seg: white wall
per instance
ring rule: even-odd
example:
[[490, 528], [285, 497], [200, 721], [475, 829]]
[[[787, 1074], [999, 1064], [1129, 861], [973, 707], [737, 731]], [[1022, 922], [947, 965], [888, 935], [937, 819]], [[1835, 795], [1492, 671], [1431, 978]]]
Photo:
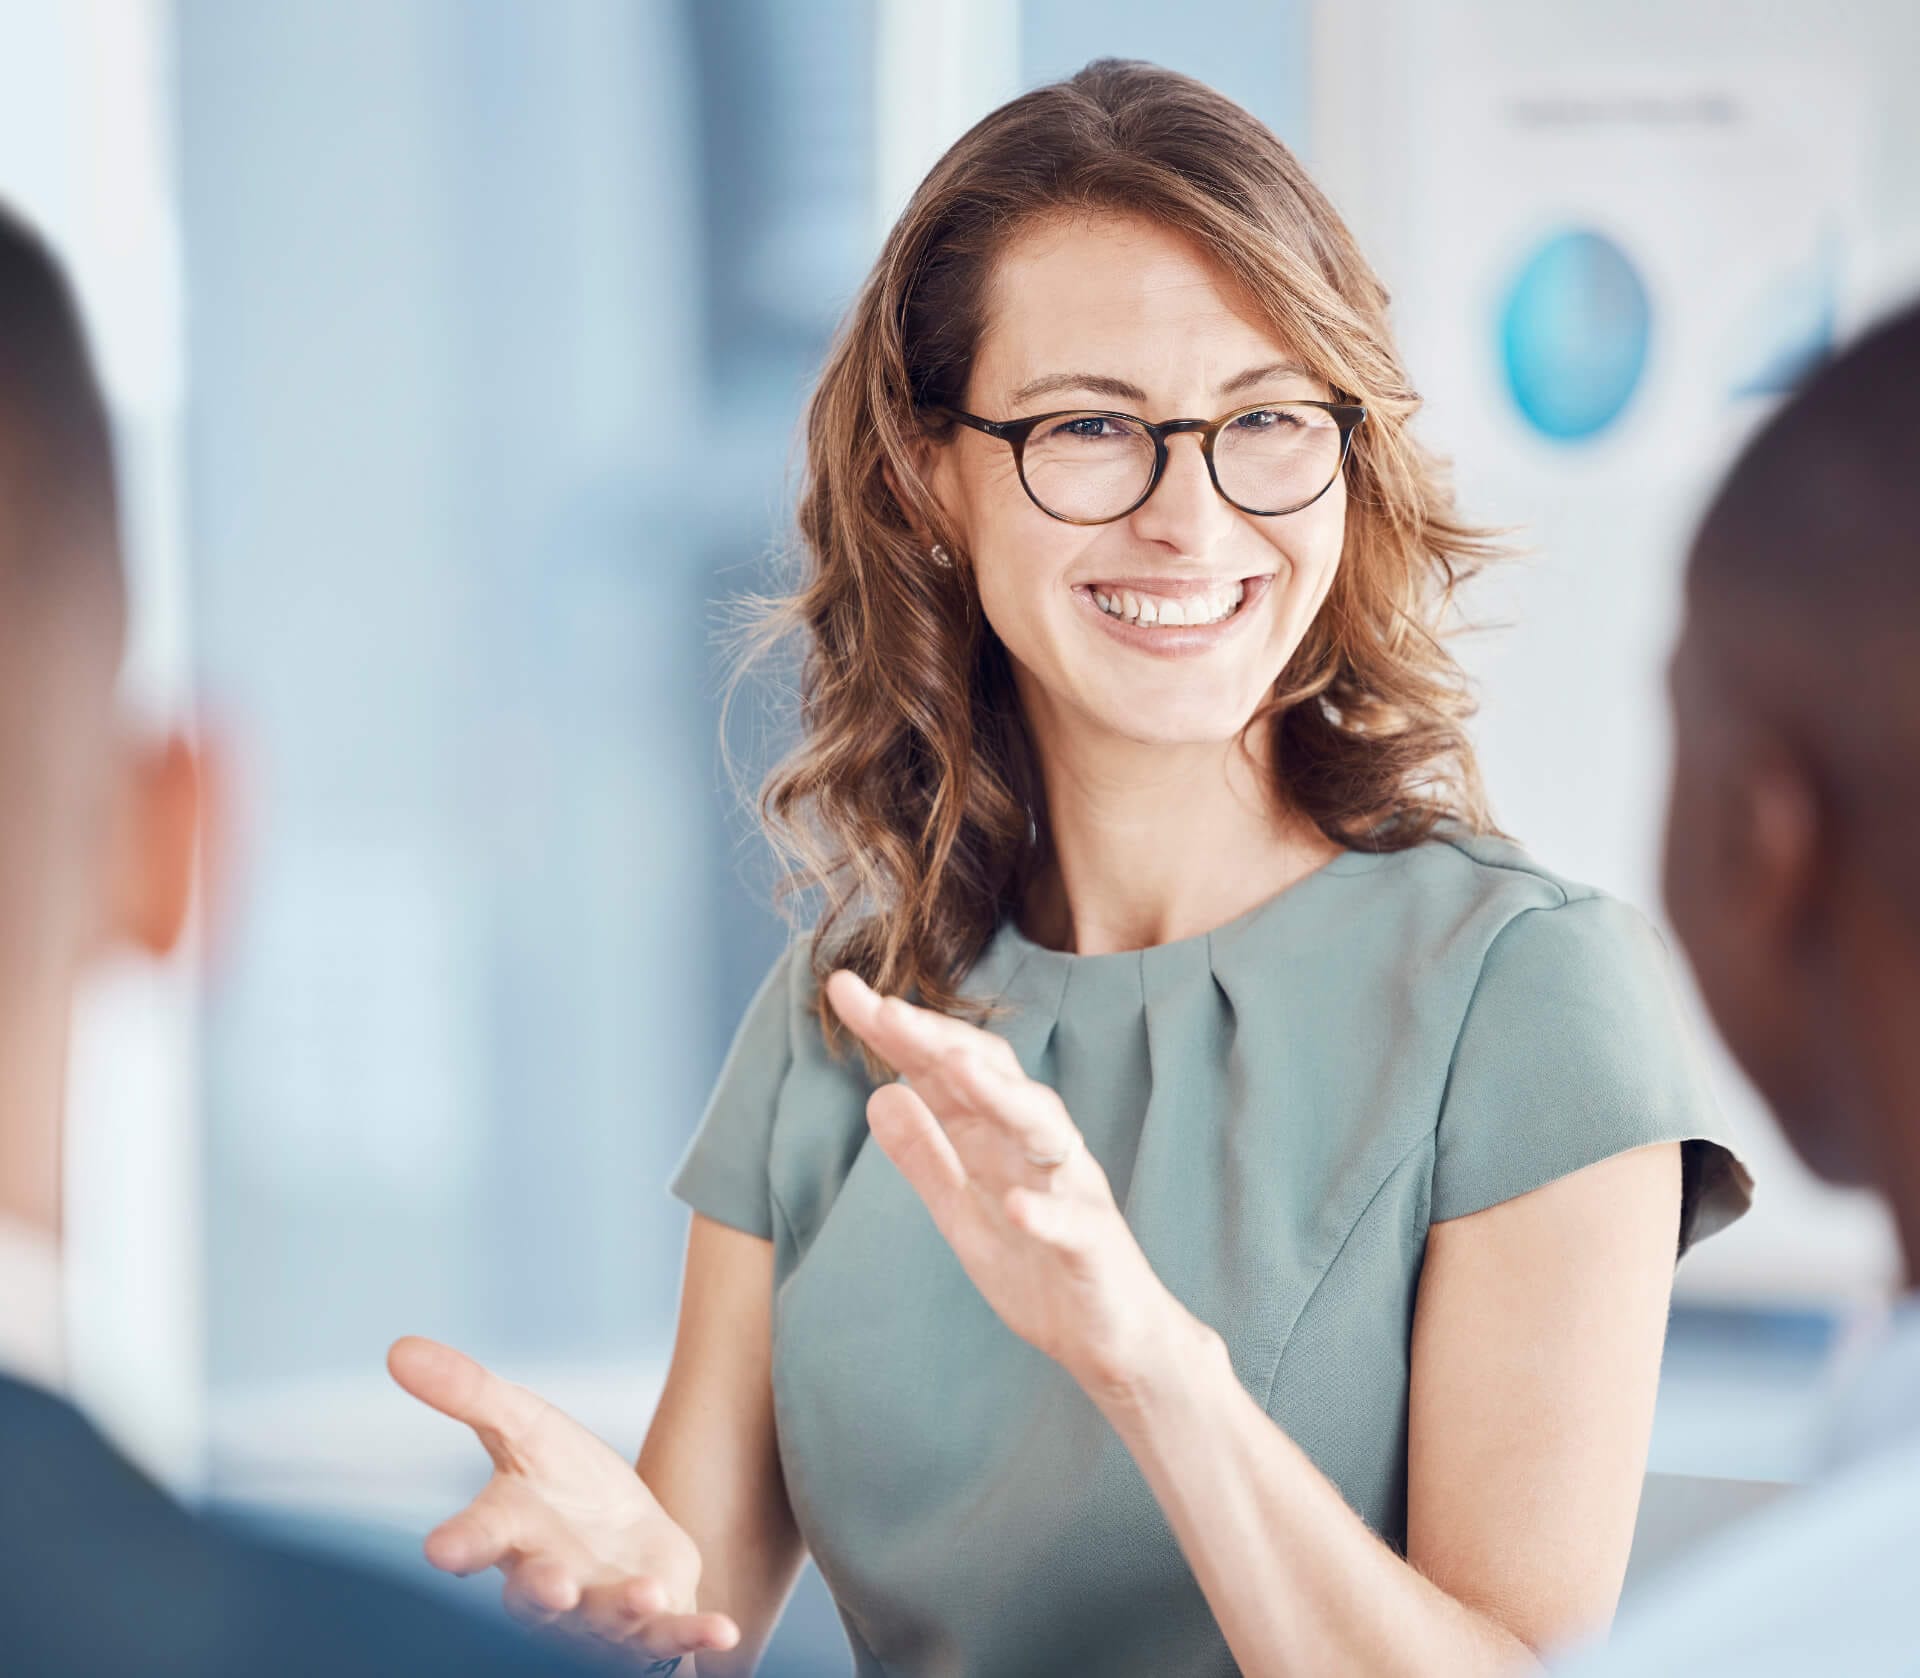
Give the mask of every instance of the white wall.
[[[1837, 233], [1840, 337], [1920, 285], [1920, 111], [1909, 82], [1920, 57], [1920, 9], [1900, 0], [1761, 9], [1732, 0], [1636, 0], [1580, 7], [1474, 0], [1443, 8], [1408, 0], [1368, 0], [1316, 8], [1311, 169], [1350, 223], [1394, 295], [1396, 324], [1416, 384], [1426, 397], [1425, 436], [1454, 458], [1466, 508], [1488, 522], [1519, 524], [1532, 555], [1482, 586], [1474, 615], [1514, 626], [1461, 644], [1485, 697], [1479, 736], [1497, 818], [1552, 866], [1615, 891], [1658, 914], [1658, 845], [1669, 757], [1662, 675], [1677, 617], [1684, 547], [1702, 496], [1766, 400], [1729, 398], [1724, 374], [1727, 327], [1765, 263], [1829, 225]], [[1651, 278], [1656, 317], [1643, 385], [1615, 425], [1584, 444], [1551, 443], [1517, 423], [1501, 384], [1492, 298], [1521, 228], [1544, 227], [1556, 201], [1569, 219], [1627, 225]], [[1723, 1100], [1747, 1139], [1759, 1186], [1754, 1213], [1681, 1266], [1682, 1293], [1780, 1297], [1872, 1294], [1895, 1278], [1891, 1230], [1875, 1203], [1821, 1187], [1799, 1167], [1715, 1041]], [[1613, 131], [1541, 136], [1515, 117], [1519, 97], [1541, 92], [1628, 97]], [[1713, 119], [1690, 131], [1689, 99]]]

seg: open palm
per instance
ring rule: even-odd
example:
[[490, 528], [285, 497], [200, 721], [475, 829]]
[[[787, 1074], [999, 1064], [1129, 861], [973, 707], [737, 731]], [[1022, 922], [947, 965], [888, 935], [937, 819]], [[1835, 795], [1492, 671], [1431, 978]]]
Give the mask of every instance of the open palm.
[[436, 1568], [463, 1575], [498, 1566], [506, 1576], [505, 1601], [517, 1617], [622, 1646], [657, 1660], [734, 1646], [739, 1628], [726, 1615], [695, 1610], [702, 1561], [695, 1543], [667, 1514], [631, 1465], [587, 1429], [530, 1390], [505, 1381], [457, 1349], [409, 1336], [394, 1343], [387, 1360], [394, 1379], [415, 1398], [471, 1427], [495, 1465], [489, 1482], [467, 1507], [428, 1534], [425, 1555]]

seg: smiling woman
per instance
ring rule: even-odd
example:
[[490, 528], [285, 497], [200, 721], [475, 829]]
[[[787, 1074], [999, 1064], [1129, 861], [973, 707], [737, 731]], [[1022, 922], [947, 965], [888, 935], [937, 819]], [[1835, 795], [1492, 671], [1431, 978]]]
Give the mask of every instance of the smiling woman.
[[[1491, 830], [1463, 723], [1472, 706], [1456, 663], [1434, 636], [1454, 591], [1493, 551], [1456, 513], [1439, 472], [1406, 429], [1417, 406], [1385, 328], [1386, 295], [1327, 204], [1281, 144], [1237, 107], [1170, 73], [1153, 72], [1161, 99], [1194, 90], [1182, 110], [1158, 109], [1138, 71], [1127, 102], [1103, 109], [1095, 85], [1118, 91], [1130, 73], [1115, 69], [1014, 101], [959, 142], [915, 194], [856, 304], [811, 406], [801, 532], [817, 564], [803, 588], [761, 618], [758, 649], [798, 633], [812, 648], [805, 746], [767, 788], [764, 808], [804, 881], [828, 888], [820, 933], [872, 905], [843, 955], [882, 985], [944, 1008], [1008, 902], [1028, 903], [1060, 812], [1043, 784], [1045, 713], [1064, 702], [1102, 718], [1109, 740], [1207, 745], [1183, 762], [1216, 787], [1225, 746], [1251, 746], [1230, 772], [1309, 833], [1370, 849], [1418, 843], [1442, 821]], [[1243, 588], [1225, 634], [1174, 634], [1158, 627], [1167, 601]], [[886, 657], [852, 657], [821, 634], [855, 621]], [[1281, 883], [1257, 862], [1211, 906]], [[1198, 682], [1179, 655], [1217, 650]], [[925, 564], [932, 543], [960, 557], [954, 570]], [[1002, 168], [1025, 148], [1046, 170]], [[1122, 625], [1092, 610], [1118, 595]], [[1130, 941], [1151, 943], [1167, 929], [1140, 925]], [[1114, 660], [1115, 645], [1160, 658]]]
[[1416, 407], [1385, 328], [1386, 293], [1284, 145], [1227, 99], [1154, 66], [1104, 61], [989, 114], [938, 163], [893, 231], [824, 371], [808, 415], [800, 586], [765, 609], [756, 646], [802, 641], [801, 743], [763, 792], [767, 821], [823, 904], [754, 997], [673, 1187], [695, 1210], [675, 1362], [634, 1477], [556, 1413], [418, 1346], [395, 1354], [403, 1382], [474, 1425], [496, 1457], [495, 1481], [432, 1540], [442, 1566], [502, 1565], [529, 1610], [729, 1674], [751, 1665], [807, 1552], [835, 1594], [862, 1675], [1496, 1673], [1610, 1616], [1632, 1536], [1675, 1256], [1743, 1211], [1749, 1189], [1679, 1023], [1661, 940], [1632, 908], [1557, 875], [1491, 829], [1464, 725], [1470, 698], [1438, 634], [1453, 590], [1489, 554], [1407, 429]]

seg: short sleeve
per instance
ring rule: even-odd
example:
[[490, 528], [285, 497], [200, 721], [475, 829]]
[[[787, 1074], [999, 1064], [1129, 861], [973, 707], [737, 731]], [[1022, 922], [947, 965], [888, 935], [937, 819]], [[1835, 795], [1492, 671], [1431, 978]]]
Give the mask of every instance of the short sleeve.
[[766, 1239], [774, 1234], [768, 1162], [776, 1105], [792, 1061], [791, 980], [794, 964], [806, 962], [806, 944], [795, 941], [782, 952], [760, 984], [740, 1021], [700, 1120], [670, 1183], [672, 1194], [714, 1220]]
[[1437, 1123], [1431, 1220], [1463, 1216], [1524, 1193], [1617, 1153], [1668, 1140], [1683, 1144], [1683, 1195], [1679, 1253], [1738, 1218], [1751, 1202], [1752, 1182], [1710, 1087], [1704, 1057], [1687, 1029], [1670, 952], [1647, 917], [1619, 899], [1595, 894], [1518, 913], [1493, 937], [1462, 1022]]

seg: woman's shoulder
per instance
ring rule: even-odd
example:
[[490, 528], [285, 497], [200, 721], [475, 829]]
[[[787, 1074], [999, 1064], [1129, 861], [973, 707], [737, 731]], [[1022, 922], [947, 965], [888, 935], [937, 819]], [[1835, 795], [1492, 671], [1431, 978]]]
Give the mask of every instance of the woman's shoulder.
[[1650, 915], [1624, 897], [1553, 868], [1517, 841], [1504, 836], [1445, 830], [1420, 844], [1383, 856], [1373, 870], [1375, 916], [1388, 930], [1388, 937], [1402, 949], [1424, 948], [1437, 957], [1444, 949], [1468, 972], [1477, 971], [1495, 946], [1537, 951], [1539, 959], [1590, 967], [1595, 963], [1637, 962], [1667, 945]]
[[814, 1204], [829, 1199], [864, 1134], [864, 1101], [871, 1088], [857, 1053], [835, 1058], [828, 1050], [817, 1017], [818, 982], [813, 969], [813, 931], [789, 931], [786, 943], [770, 958], [738, 1021], [710, 1095], [671, 1185], [675, 1193], [709, 1217], [766, 1238], [774, 1234], [776, 1208], [791, 1228], [808, 1224]]
[[743, 1011], [736, 1032], [736, 1044], [759, 1059], [779, 1062], [784, 1070], [790, 1070], [794, 1063], [823, 1057], [826, 1049], [818, 1024], [819, 978], [814, 971], [814, 928], [788, 928], [784, 944], [772, 955]]
[[1575, 901], [1611, 896], [1607, 891], [1560, 872], [1538, 858], [1520, 842], [1505, 836], [1448, 828], [1405, 850], [1386, 854], [1399, 868], [1386, 870], [1387, 878], [1397, 877], [1402, 886], [1427, 894], [1442, 894], [1464, 903], [1483, 903], [1496, 910], [1518, 913], [1535, 908], [1556, 908]]
[[1409, 850], [1400, 878], [1421, 888], [1406, 897], [1427, 902], [1439, 931], [1423, 972], [1450, 971], [1456, 1023], [1438, 1120], [1432, 1215], [1436, 1221], [1473, 1212], [1627, 1148], [1667, 1140], [1685, 1143], [1681, 1249], [1739, 1217], [1751, 1200], [1752, 1180], [1714, 1096], [1707, 1065], [1685, 1011], [1674, 950], [1651, 917], [1621, 896], [1554, 871], [1509, 839], [1453, 834]]

